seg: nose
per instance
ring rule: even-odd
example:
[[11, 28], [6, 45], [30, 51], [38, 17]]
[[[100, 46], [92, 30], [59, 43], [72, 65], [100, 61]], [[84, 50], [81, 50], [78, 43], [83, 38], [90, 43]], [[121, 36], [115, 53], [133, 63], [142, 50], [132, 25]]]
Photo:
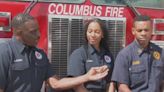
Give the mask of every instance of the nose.
[[141, 31], [141, 35], [146, 35], [146, 31], [144, 29]]
[[91, 35], [92, 37], [95, 36], [95, 32], [92, 32]]

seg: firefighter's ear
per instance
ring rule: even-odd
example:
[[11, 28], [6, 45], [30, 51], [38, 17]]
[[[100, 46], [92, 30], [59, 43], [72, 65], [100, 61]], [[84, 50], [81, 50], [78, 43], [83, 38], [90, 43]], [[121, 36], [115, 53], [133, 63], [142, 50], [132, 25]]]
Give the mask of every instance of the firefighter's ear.
[[17, 28], [19, 29], [14, 29], [13, 32], [15, 35], [20, 35], [22, 31], [20, 30], [22, 29]]
[[104, 38], [104, 33], [102, 31], [102, 34], [101, 38]]
[[136, 28], [132, 27], [132, 32], [133, 36], [135, 33], [135, 29]]
[[101, 38], [104, 38], [104, 36], [103, 34]]

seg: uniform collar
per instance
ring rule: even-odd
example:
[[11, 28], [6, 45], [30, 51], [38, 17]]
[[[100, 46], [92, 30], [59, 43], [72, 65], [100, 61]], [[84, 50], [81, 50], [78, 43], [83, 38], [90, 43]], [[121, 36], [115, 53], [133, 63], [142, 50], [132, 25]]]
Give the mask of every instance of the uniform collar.
[[91, 55], [93, 55], [95, 53], [100, 54], [104, 54], [105, 52], [105, 50], [101, 48], [100, 47], [100, 52], [99, 52], [94, 48], [95, 47], [89, 44], [88, 45], [88, 50]]
[[12, 43], [13, 41], [16, 48], [19, 52], [20, 53], [22, 53], [26, 47], [22, 42], [17, 40], [15, 36], [12, 37]]
[[142, 55], [144, 53], [150, 53], [151, 49], [152, 51], [151, 43], [149, 41], [148, 47], [144, 49], [141, 47], [137, 40], [134, 40], [133, 43], [134, 47], [135, 46], [137, 54], [140, 55]]
[[96, 50], [92, 45], [88, 44], [88, 50], [90, 54], [94, 54], [96, 51]]

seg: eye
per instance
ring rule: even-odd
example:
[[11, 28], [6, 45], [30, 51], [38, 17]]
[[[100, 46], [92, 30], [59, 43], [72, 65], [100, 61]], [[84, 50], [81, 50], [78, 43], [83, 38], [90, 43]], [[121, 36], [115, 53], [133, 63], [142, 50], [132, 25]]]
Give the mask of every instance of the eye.
[[90, 33], [93, 31], [90, 29], [88, 29], [87, 32]]
[[101, 31], [99, 30], [97, 30], [94, 32], [99, 34]]
[[148, 29], [140, 29], [136, 31], [141, 32], [143, 31], [148, 32], [150, 30]]
[[142, 32], [142, 29], [139, 29], [138, 32]]
[[141, 32], [145, 30], [144, 29], [137, 29], [137, 32]]
[[144, 29], [145, 33], [146, 32], [150, 31], [148, 29]]

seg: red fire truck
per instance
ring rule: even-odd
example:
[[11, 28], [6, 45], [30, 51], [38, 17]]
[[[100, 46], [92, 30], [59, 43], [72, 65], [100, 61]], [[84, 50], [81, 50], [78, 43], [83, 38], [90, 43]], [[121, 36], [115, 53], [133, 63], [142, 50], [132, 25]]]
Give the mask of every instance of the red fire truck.
[[153, 19], [153, 33], [152, 42], [156, 43], [162, 47], [164, 47], [164, 0], [1, 0], [0, 3], [0, 42], [4, 42], [12, 37], [12, 33], [11, 22], [12, 18], [19, 13], [29, 13], [33, 16], [36, 17], [39, 23], [41, 36], [38, 46], [39, 47], [45, 50], [53, 66], [53, 70], [55, 70], [56, 74], [62, 77], [66, 75], [67, 66], [67, 62], [70, 54], [73, 50], [77, 48], [83, 44], [83, 25], [85, 20], [95, 17], [103, 19], [109, 32], [109, 41], [111, 52], [116, 56], [119, 50], [130, 43], [133, 39], [133, 35], [131, 33], [132, 22], [134, 17], [141, 14], [148, 15]]

